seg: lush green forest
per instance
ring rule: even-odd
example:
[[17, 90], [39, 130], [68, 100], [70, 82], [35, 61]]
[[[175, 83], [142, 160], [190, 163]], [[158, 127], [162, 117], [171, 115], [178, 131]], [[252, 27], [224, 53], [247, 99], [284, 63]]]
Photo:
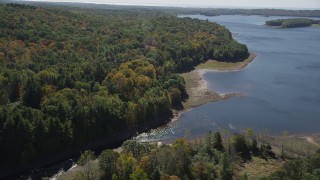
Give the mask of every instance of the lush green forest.
[[196, 65], [209, 59], [215, 59], [225, 61], [241, 61], [248, 56], [247, 47], [233, 40], [231, 34], [226, 28], [215, 23], [188, 18], [180, 18], [153, 10], [100, 10], [76, 8], [42, 7], [14, 4], [0, 4], [0, 137], [0, 153], [1, 171], [5, 172], [35, 163], [62, 152], [75, 152], [80, 148], [93, 146], [95, 141], [101, 139], [112, 139], [114, 134], [122, 136], [124, 140], [142, 129], [162, 124], [169, 120], [172, 114], [172, 109], [181, 108], [181, 102], [187, 97], [184, 79], [176, 73], [190, 70]]
[[84, 151], [77, 162], [79, 166], [76, 170], [70, 171], [60, 176], [61, 180], [68, 179], [133, 179], [195, 179], [218, 179], [222, 180], [239, 179], [245, 180], [249, 179], [272, 180], [286, 179], [295, 180], [317, 180], [320, 176], [320, 149], [311, 155], [297, 158], [290, 156], [288, 151], [275, 152], [269, 143], [257, 140], [252, 130], [248, 129], [246, 133], [241, 134], [226, 132], [221, 132], [210, 133], [203, 138], [188, 140], [184, 138], [177, 139], [171, 144], [142, 143], [132, 140], [125, 141], [120, 149], [114, 150], [107, 149], [96, 155], [93, 151]]
[[266, 25], [273, 26], [280, 26], [282, 28], [293, 28], [302, 27], [306, 27], [310, 26], [314, 24], [320, 24], [320, 20], [315, 20], [304, 18], [293, 18], [291, 19], [280, 19], [268, 21], [266, 21]]
[[[214, 179], [229, 180], [234, 177], [235, 166], [239, 163], [248, 162], [254, 157], [269, 159], [275, 159], [276, 157], [269, 144], [258, 144], [256, 139], [250, 136], [237, 134], [232, 135], [225, 140], [218, 131], [214, 133], [209, 133], [205, 138], [189, 141], [185, 139], [178, 139], [170, 145], [161, 145], [146, 143], [139, 143], [132, 140], [124, 142], [121, 148], [121, 152], [110, 150], [105, 150], [96, 158], [92, 151], [87, 151], [83, 152], [77, 164], [83, 167], [75, 174], [66, 176], [66, 178], [85, 179], [176, 179], [198, 179], [205, 180]], [[239, 177], [245, 180], [247, 176], [244, 174]], [[98, 163], [94, 160], [97, 158]]]

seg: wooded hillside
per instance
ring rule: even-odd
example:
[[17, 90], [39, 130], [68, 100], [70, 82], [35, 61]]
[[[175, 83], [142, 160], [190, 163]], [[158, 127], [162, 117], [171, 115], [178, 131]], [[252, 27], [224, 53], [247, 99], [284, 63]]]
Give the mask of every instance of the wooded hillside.
[[172, 114], [171, 109], [181, 107], [181, 101], [187, 97], [184, 79], [175, 73], [191, 70], [195, 65], [212, 58], [225, 61], [241, 61], [248, 56], [247, 47], [233, 40], [229, 31], [224, 27], [214, 23], [188, 18], [180, 18], [157, 11], [119, 10], [101, 10], [74, 8], [63, 8], [63, 10], [53, 7], [48, 8], [14, 4], [0, 4], [0, 135], [0, 154], [1, 170], [16, 169], [20, 166], [25, 166], [67, 150], [75, 150], [99, 139], [110, 137], [117, 132], [135, 132], [140, 125], [160, 124], [168, 120]]

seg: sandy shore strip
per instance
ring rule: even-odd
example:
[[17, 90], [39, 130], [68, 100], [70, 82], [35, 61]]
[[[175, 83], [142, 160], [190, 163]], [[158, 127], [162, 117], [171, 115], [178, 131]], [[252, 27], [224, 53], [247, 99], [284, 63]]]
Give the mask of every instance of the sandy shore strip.
[[[183, 103], [184, 111], [188, 111], [192, 108], [205, 104], [216, 101], [225, 100], [231, 97], [236, 96], [242, 96], [238, 93], [226, 94], [220, 94], [208, 89], [207, 82], [203, 78], [203, 74], [209, 71], [235, 71], [240, 70], [247, 66], [251, 62], [253, 61], [257, 54], [250, 52], [250, 56], [242, 62], [233, 63], [219, 62], [214, 60], [210, 60], [205, 63], [198, 65], [193, 71], [186, 73], [181, 74], [184, 78], [186, 82], [186, 87], [188, 95], [189, 93], [189, 98]], [[179, 119], [179, 116], [184, 112], [180, 112], [176, 114], [174, 120]]]
[[[183, 103], [184, 111], [186, 111], [190, 110], [190, 109], [210, 102], [224, 100], [239, 94], [226, 94], [226, 95], [215, 92], [208, 89], [207, 83], [202, 77], [205, 72], [206, 71], [200, 70], [195, 70], [190, 72], [182, 74], [186, 82], [186, 87], [189, 98], [184, 102]], [[181, 112], [177, 114], [181, 116]]]
[[206, 62], [198, 65], [195, 69], [205, 70], [212, 71], [238, 71], [243, 69], [244, 68], [254, 60], [257, 55], [255, 53], [251, 52], [248, 58], [241, 62], [232, 63], [230, 62], [221, 62], [214, 60], [209, 60]]

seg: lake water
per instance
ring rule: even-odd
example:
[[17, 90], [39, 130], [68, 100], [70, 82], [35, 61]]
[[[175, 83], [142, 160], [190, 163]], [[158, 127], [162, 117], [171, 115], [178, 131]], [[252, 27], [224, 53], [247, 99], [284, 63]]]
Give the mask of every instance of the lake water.
[[218, 23], [225, 26], [233, 33], [238, 33], [235, 37], [238, 41], [247, 45], [249, 49], [257, 54], [256, 59], [243, 70], [235, 72], [209, 72], [204, 74], [204, 78], [208, 83], [209, 88], [220, 93], [233, 93], [235, 92], [245, 94], [241, 97], [234, 97], [229, 100], [211, 103], [195, 108], [190, 111], [183, 113], [178, 121], [172, 122], [166, 126], [138, 136], [137, 139], [143, 141], [151, 141], [168, 140], [183, 136], [187, 131], [192, 137], [205, 135], [208, 131], [222, 129], [243, 130], [247, 128], [252, 128], [256, 131], [267, 131], [272, 134], [279, 134], [284, 131], [291, 133], [313, 133], [320, 132], [320, 27], [313, 27], [289, 29], [282, 29], [265, 26], [264, 24], [266, 20], [278, 19], [287, 17], [272, 17], [231, 15], [211, 17], [199, 15], [193, 15], [188, 17], [196, 18]]

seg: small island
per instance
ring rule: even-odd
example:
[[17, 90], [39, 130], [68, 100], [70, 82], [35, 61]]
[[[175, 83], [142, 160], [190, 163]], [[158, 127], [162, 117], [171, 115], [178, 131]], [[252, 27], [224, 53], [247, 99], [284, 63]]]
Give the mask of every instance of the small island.
[[314, 25], [320, 25], [320, 20], [316, 20], [304, 18], [293, 18], [289, 19], [280, 19], [268, 21], [267, 20], [265, 24], [269, 26], [278, 26], [282, 28], [293, 28], [304, 27], [308, 27]]

